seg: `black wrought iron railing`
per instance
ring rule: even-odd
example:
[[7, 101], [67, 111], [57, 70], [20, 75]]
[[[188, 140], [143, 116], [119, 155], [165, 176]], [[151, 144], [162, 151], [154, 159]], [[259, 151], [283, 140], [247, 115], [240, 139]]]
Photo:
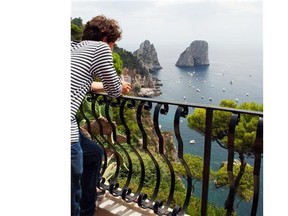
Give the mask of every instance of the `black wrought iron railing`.
[[[80, 127], [102, 146], [105, 151], [101, 173], [102, 178], [98, 185], [99, 189], [108, 191], [115, 196], [120, 196], [127, 202], [137, 202], [139, 207], [152, 209], [157, 215], [182, 215], [186, 214], [207, 216], [212, 214], [208, 211], [216, 211], [218, 215], [232, 215], [239, 214], [235, 200], [241, 193], [241, 184], [247, 171], [247, 159], [252, 163], [253, 173], [251, 172], [249, 188], [251, 195], [249, 208], [250, 215], [257, 215], [261, 186], [261, 161], [263, 157], [263, 112], [243, 110], [199, 104], [179, 103], [155, 100], [156, 99], [125, 96], [117, 98], [112, 98], [105, 94], [87, 94], [87, 101], [80, 107]], [[209, 202], [209, 190], [215, 183], [219, 187], [216, 176], [211, 171], [211, 161], [212, 143], [221, 146], [225, 154], [226, 161], [218, 161], [225, 167], [224, 184], [227, 196], [221, 201], [223, 205], [219, 207]], [[243, 150], [235, 142], [235, 130], [241, 118], [247, 118], [247, 116], [256, 117], [257, 125], [254, 133], [255, 137], [254, 142]], [[203, 143], [196, 139], [191, 128], [187, 134], [181, 136], [181, 129], [188, 126], [182, 124], [188, 115], [192, 114], [196, 108], [205, 110], [204, 123], [204, 130], [195, 133], [204, 137]], [[215, 136], [213, 114], [218, 111], [229, 113], [229, 122], [226, 129], [220, 135]], [[193, 145], [203, 149], [201, 164], [195, 165], [185, 156], [190, 154], [185, 150], [187, 145]], [[167, 121], [173, 126], [169, 129], [163, 130]], [[239, 158], [239, 167], [235, 166], [235, 158], [238, 154]], [[183, 138], [190, 140], [192, 144], [184, 143]], [[201, 192], [199, 197], [195, 193], [196, 189]], [[227, 141], [222, 141], [225, 136]], [[201, 169], [197, 174], [196, 169]], [[222, 189], [217, 193], [223, 193]], [[165, 115], [166, 119], [162, 121]]]

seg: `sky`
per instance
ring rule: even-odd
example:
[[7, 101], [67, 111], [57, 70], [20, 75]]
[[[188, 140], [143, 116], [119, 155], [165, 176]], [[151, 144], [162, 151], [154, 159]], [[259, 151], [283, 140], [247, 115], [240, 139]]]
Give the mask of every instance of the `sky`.
[[106, 1], [96, 0], [72, 0], [71, 5], [71, 18], [82, 18], [84, 24], [94, 16], [102, 14], [118, 21], [123, 31], [122, 39], [118, 43], [119, 47], [131, 44], [139, 46], [143, 41], [147, 39], [154, 44], [161, 44], [165, 45], [172, 44], [186, 44], [188, 47], [193, 40], [205, 40], [209, 43], [215, 42], [220, 43], [230, 43], [253, 44], [262, 45], [263, 39], [262, 35], [263, 25], [262, 0], [194, 0], [148, 0], [144, 1], [136, 0], [131, 1], [110, 0]]

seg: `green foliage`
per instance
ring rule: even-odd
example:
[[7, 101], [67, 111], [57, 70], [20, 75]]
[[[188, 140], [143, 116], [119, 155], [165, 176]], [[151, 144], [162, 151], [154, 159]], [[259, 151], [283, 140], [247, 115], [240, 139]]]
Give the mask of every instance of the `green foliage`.
[[[202, 180], [203, 168], [203, 158], [199, 156], [187, 154], [184, 154], [184, 159], [186, 162], [189, 168], [193, 179], [197, 181], [198, 181]], [[180, 162], [176, 163], [175, 164], [175, 172], [180, 176], [186, 176], [186, 172], [184, 167], [183, 166]]]
[[[241, 114], [240, 118], [240, 122], [238, 124], [235, 129], [235, 149], [239, 152], [248, 153], [252, 151], [251, 146], [255, 143], [256, 135], [257, 125], [259, 117], [251, 115], [245, 114]], [[231, 116], [231, 112], [227, 112], [215, 110], [213, 114], [213, 120], [212, 137], [216, 138], [226, 145], [227, 145], [227, 136], [220, 136], [225, 135], [225, 131], [227, 133]], [[197, 131], [201, 133], [205, 133], [205, 119], [206, 111], [198, 107], [193, 114], [191, 114], [187, 117], [188, 123], [188, 127]], [[257, 111], [263, 111], [263, 104], [257, 104], [253, 102], [248, 103], [248, 102], [242, 104], [238, 106], [233, 100], [222, 100], [219, 106], [241, 109]]]
[[113, 61], [115, 69], [118, 75], [118, 76], [122, 75], [123, 69], [123, 63], [119, 55], [115, 52], [112, 53], [113, 57]]
[[[82, 106], [85, 117], [91, 122], [93, 120], [95, 120], [94, 115], [93, 117], [92, 106], [92, 102], [88, 101], [87, 95], [82, 103]], [[105, 105], [99, 105], [99, 104], [96, 100], [95, 107], [95, 113], [97, 118], [104, 116], [106, 116], [105, 111]], [[79, 121], [79, 126], [81, 127], [85, 125], [87, 123], [86, 120], [82, 114], [81, 115], [80, 109], [79, 109], [76, 114], [76, 118], [78, 123]], [[111, 110], [108, 111], [111, 112]]]
[[82, 37], [83, 29], [82, 19], [79, 17], [80, 18], [76, 18], [72, 19], [71, 17], [71, 40], [78, 41], [80, 41]]
[[[201, 200], [198, 198], [194, 196], [192, 196], [188, 207], [186, 212], [187, 212], [188, 215], [193, 215], [200, 216], [201, 214]], [[226, 210], [223, 208], [219, 208], [214, 205], [208, 204], [207, 213], [208, 216], [226, 216]], [[232, 214], [232, 216], [235, 216], [235, 214]]]
[[[246, 164], [245, 169], [245, 171], [240, 181], [240, 183], [238, 187], [236, 192], [239, 197], [244, 200], [248, 202], [248, 201], [252, 200], [253, 196], [254, 185], [253, 184], [253, 168], [250, 164]], [[216, 172], [215, 173], [215, 183], [217, 187], [221, 187], [229, 185], [227, 169], [227, 163], [223, 163], [221, 168]], [[239, 172], [240, 168], [240, 162], [235, 161], [233, 167], [233, 171], [234, 179], [235, 179]]]
[[71, 17], [71, 24], [73, 24], [77, 26], [82, 29], [83, 27], [83, 22], [82, 18], [78, 17], [79, 18], [74, 18], [72, 19]]
[[197, 108], [195, 110], [193, 115], [188, 115], [187, 118], [187, 123], [189, 128], [194, 129], [198, 131], [203, 132], [205, 131], [205, 117], [206, 113], [205, 109]]
[[82, 36], [82, 29], [76, 25], [72, 23], [71, 24], [71, 40], [77, 41], [81, 40]]

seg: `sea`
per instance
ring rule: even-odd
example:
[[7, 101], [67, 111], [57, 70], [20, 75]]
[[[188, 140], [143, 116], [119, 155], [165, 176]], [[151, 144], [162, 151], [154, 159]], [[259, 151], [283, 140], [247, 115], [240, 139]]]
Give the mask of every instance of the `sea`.
[[[251, 44], [227, 43], [209, 43], [208, 53], [210, 65], [208, 67], [186, 68], [180, 68], [175, 65], [180, 55], [190, 44], [185, 45], [173, 44], [166, 45], [154, 44], [158, 57], [159, 63], [163, 68], [153, 73], [160, 81], [162, 94], [156, 97], [156, 99], [170, 101], [188, 103], [218, 105], [222, 99], [234, 100], [240, 104], [244, 102], [254, 102], [263, 104], [263, 50], [262, 45]], [[184, 153], [203, 156], [204, 154], [204, 137], [197, 132], [188, 128], [186, 118], [181, 118], [180, 131], [184, 146]], [[223, 207], [229, 191], [229, 187], [216, 189], [211, 181], [208, 197], [209, 201], [219, 207]], [[219, 146], [216, 142], [212, 142], [211, 161], [211, 168], [215, 170], [219, 169], [221, 162], [227, 160], [227, 151]], [[173, 131], [173, 121], [175, 109], [172, 107], [166, 116], [161, 118], [160, 122], [162, 131], [167, 130]], [[234, 204], [238, 204], [237, 213], [238, 216], [245, 216], [250, 215], [252, 202], [246, 202], [236, 197]], [[257, 215], [263, 216], [263, 160], [262, 162], [261, 173], [260, 194]], [[201, 183], [195, 183], [195, 192], [196, 196], [201, 197]], [[246, 161], [253, 166], [253, 158], [246, 158]], [[195, 139], [195, 144], [190, 144], [191, 139]], [[193, 112], [193, 110], [189, 110], [189, 114]], [[234, 159], [238, 159], [236, 153]], [[176, 138], [175, 142], [177, 146]]]

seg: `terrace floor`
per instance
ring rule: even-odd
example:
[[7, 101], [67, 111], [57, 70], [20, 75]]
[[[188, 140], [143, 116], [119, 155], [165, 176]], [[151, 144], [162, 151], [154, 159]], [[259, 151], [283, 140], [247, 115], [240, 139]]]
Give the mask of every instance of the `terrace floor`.
[[148, 209], [143, 209], [138, 206], [137, 203], [128, 203], [124, 201], [121, 197], [115, 197], [108, 192], [106, 192], [106, 193], [95, 213], [94, 216], [113, 216], [117, 215], [126, 216], [154, 216], [156, 215], [152, 210]]

